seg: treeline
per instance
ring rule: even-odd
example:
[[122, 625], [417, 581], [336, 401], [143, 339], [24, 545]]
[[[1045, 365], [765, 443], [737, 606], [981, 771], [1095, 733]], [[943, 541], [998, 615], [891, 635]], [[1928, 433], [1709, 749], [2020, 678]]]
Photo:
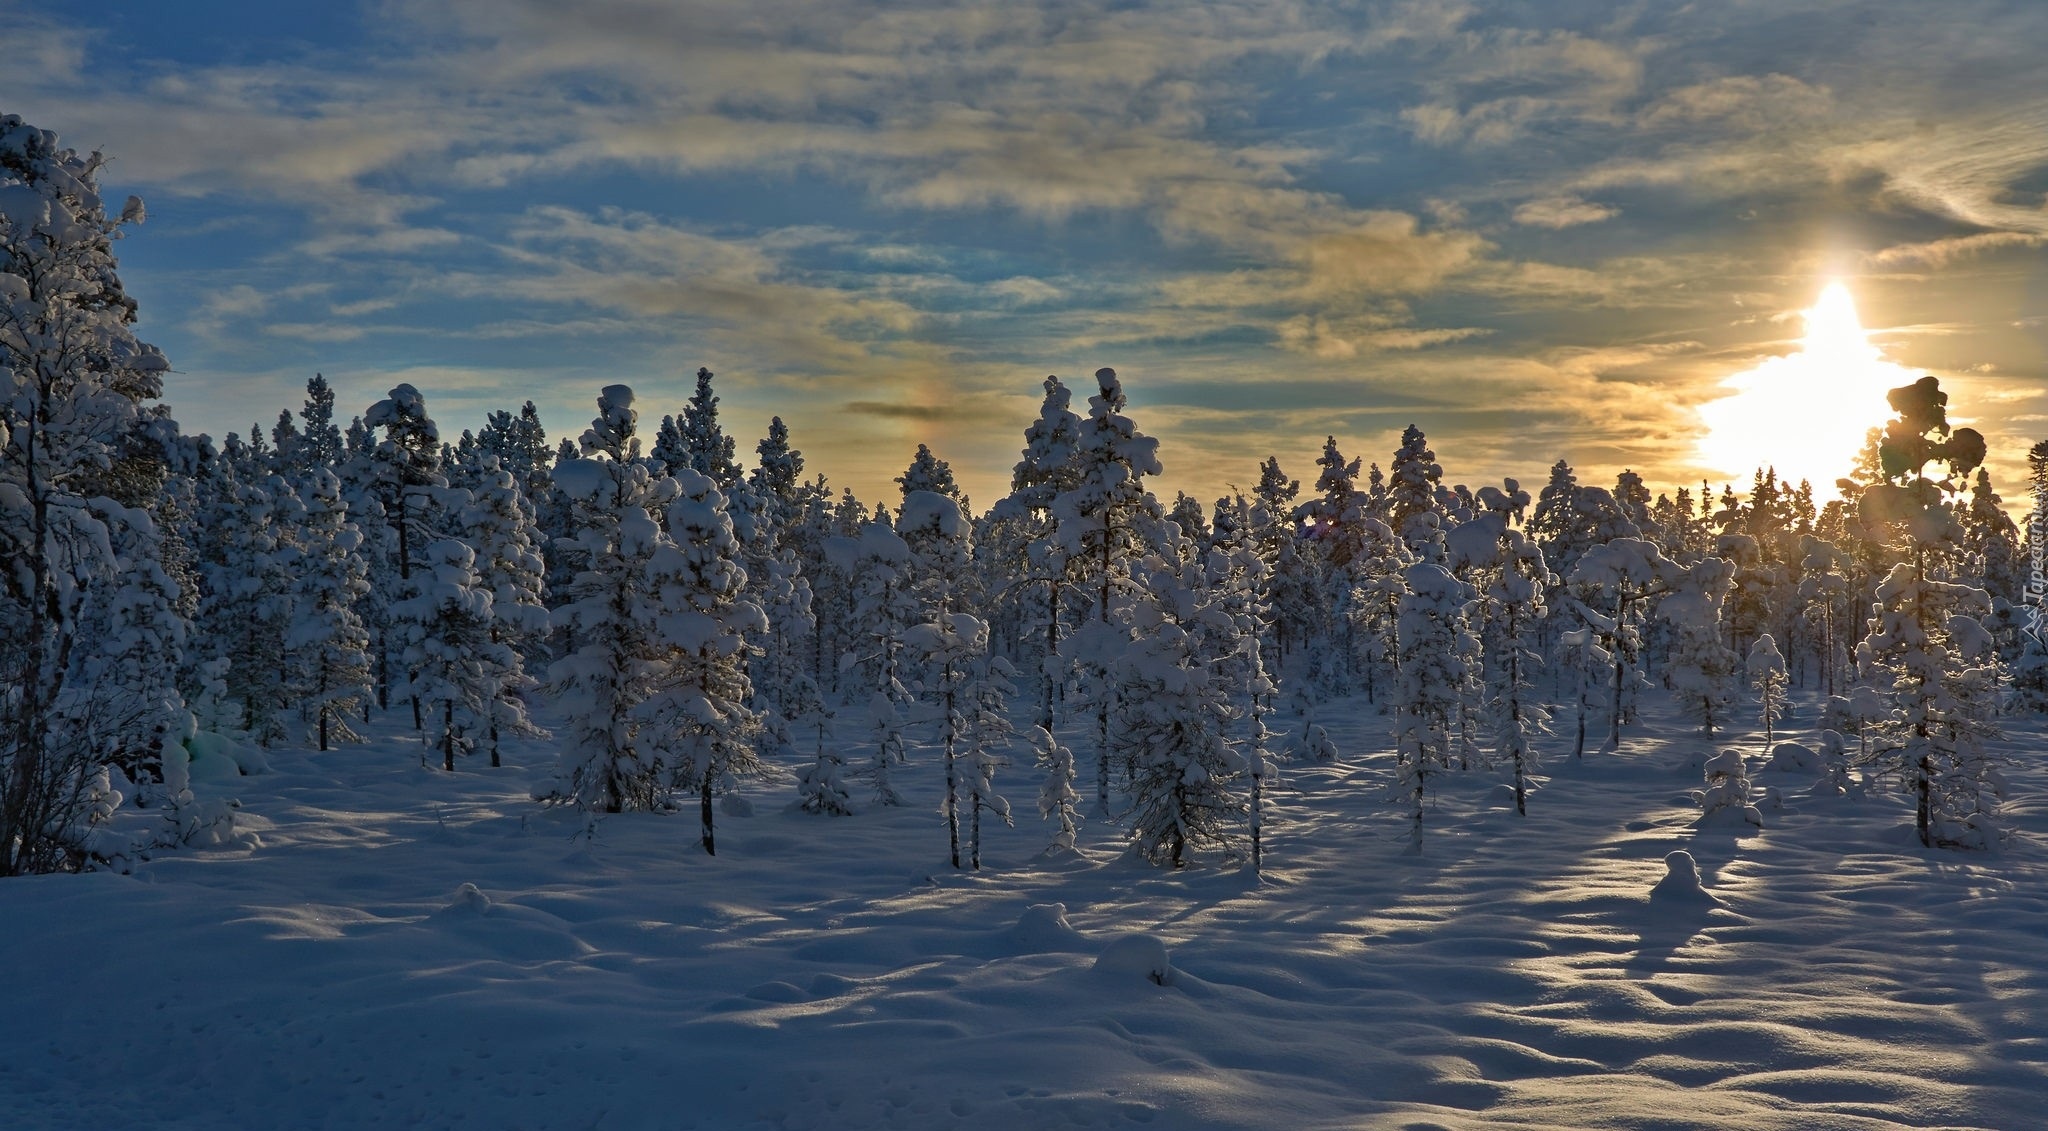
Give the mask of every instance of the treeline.
[[[1448, 485], [1421, 429], [1410, 427], [1383, 474], [1327, 443], [1308, 491], [1269, 458], [1250, 493], [1163, 502], [1146, 486], [1161, 470], [1157, 443], [1134, 425], [1115, 372], [1098, 370], [1082, 413], [1059, 378], [1048, 378], [1006, 496], [977, 512], [942, 459], [920, 445], [889, 500], [864, 501], [811, 475], [779, 416], [742, 469], [706, 369], [690, 401], [646, 434], [631, 388], [604, 388], [589, 428], [552, 446], [531, 403], [446, 440], [418, 390], [404, 384], [340, 427], [330, 386], [316, 374], [299, 413], [219, 444], [182, 434], [161, 397], [162, 355], [133, 337], [110, 246], [140, 202], [109, 220], [94, 183], [98, 163], [10, 116], [0, 121], [0, 355], [7, 372], [0, 502], [7, 679], [0, 734], [0, 872], [43, 871], [131, 859], [151, 846], [221, 837], [231, 814], [190, 790], [195, 760], [283, 741], [348, 744], [374, 709], [406, 711], [441, 769], [497, 759], [502, 739], [539, 733], [530, 708], [548, 702], [563, 759], [542, 799], [599, 813], [696, 805], [704, 849], [714, 851], [717, 799], [777, 764], [795, 764], [802, 806], [823, 815], [894, 803], [911, 733], [937, 747], [954, 866], [979, 867], [981, 819], [1012, 819], [995, 778], [1021, 756], [1038, 763], [1037, 807], [1068, 848], [1082, 819], [1119, 819], [1144, 857], [1177, 866], [1197, 852], [1245, 853], [1256, 867], [1273, 760], [1337, 753], [1313, 716], [1325, 700], [1359, 692], [1390, 718], [1394, 761], [1418, 851], [1432, 785], [1441, 773], [1499, 769], [1524, 807], [1541, 750], [1621, 749], [1641, 688], [1667, 686], [1710, 736], [1746, 708], [1772, 724], [1791, 686], [1825, 694], [1830, 782], [1850, 789], [1854, 768], [1906, 790], [1927, 844], [1982, 845], [1996, 834], [1995, 774], [1983, 747], [2000, 710], [2048, 707], [2048, 656], [2024, 624], [2026, 564], [1970, 429], [1951, 429], [1933, 377], [1892, 393], [1893, 414], [1833, 503], [1761, 470], [1748, 493], [1653, 495], [1628, 471], [1609, 489], [1580, 483], [1562, 460], [1535, 496], [1518, 485]], [[1710, 768], [1713, 806], [1744, 807], [1740, 758]]]

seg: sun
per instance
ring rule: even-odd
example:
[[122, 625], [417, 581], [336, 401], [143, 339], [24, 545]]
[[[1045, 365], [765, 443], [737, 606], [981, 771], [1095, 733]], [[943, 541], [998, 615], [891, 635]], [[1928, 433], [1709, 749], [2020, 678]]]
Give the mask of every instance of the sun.
[[1699, 462], [1728, 479], [1745, 482], [1758, 468], [1775, 467], [1780, 482], [1810, 481], [1820, 502], [1837, 496], [1835, 481], [1848, 473], [1869, 429], [1888, 418], [1886, 391], [1915, 380], [1917, 373], [1889, 361], [1868, 340], [1848, 288], [1834, 281], [1824, 288], [1814, 306], [1803, 312], [1805, 332], [1800, 352], [1767, 360], [1722, 382], [1728, 393], [1697, 408], [1708, 430], [1697, 445]]

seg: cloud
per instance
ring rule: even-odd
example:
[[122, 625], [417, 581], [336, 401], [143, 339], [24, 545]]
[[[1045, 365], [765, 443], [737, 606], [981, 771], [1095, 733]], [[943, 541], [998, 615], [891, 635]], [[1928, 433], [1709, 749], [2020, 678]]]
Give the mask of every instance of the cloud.
[[1668, 91], [1637, 115], [1637, 124], [1649, 130], [1692, 127], [1707, 123], [1753, 132], [1780, 125], [1823, 118], [1835, 107], [1831, 91], [1780, 73], [1760, 75], [1730, 75]]
[[1528, 201], [1516, 207], [1512, 216], [1516, 223], [1528, 226], [1559, 229], [1603, 221], [1618, 214], [1619, 210], [1611, 206], [1587, 201], [1575, 196], [1561, 196]]

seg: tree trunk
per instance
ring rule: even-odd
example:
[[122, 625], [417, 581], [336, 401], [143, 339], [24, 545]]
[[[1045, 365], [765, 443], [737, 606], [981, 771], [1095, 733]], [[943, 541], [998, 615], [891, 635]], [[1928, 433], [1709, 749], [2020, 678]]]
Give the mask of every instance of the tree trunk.
[[702, 828], [701, 842], [707, 855], [715, 856], [714, 815], [713, 806], [713, 775], [708, 765], [704, 771], [700, 797], [700, 812]]

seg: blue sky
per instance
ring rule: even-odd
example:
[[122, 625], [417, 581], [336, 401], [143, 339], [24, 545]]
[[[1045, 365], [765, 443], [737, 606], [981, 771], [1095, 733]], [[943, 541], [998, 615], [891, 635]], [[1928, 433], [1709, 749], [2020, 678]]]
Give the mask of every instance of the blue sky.
[[1137, 4], [373, 0], [321, 4], [0, 3], [17, 48], [0, 76], [0, 108], [113, 157], [104, 185], [148, 200], [151, 218], [120, 249], [145, 332], [175, 363], [167, 394], [188, 428], [222, 434], [298, 406], [306, 377], [324, 371], [350, 413], [410, 380], [450, 434], [530, 397], [555, 437], [583, 428], [602, 384], [633, 384], [647, 425], [680, 408], [699, 364], [716, 370], [727, 425], [748, 452], [775, 412], [830, 481], [882, 499], [920, 441], [952, 461], [979, 506], [1001, 493], [1047, 372], [1083, 387], [1102, 364], [1122, 372], [1140, 428], [1162, 438], [1163, 484], [1211, 498], [1272, 454], [1307, 481], [1323, 436], [1383, 464], [1408, 422], [1425, 429], [1453, 481], [1536, 480], [1560, 457], [1598, 483], [1631, 465], [1658, 487], [1748, 474], [1705, 462], [1699, 406], [1760, 360], [1799, 349], [1800, 312], [1831, 278], [1846, 281], [1886, 357], [1942, 377], [1955, 410], [1992, 438], [1994, 473], [2014, 496], [2026, 446], [2048, 432], [2048, 5], [2026, 2]]

